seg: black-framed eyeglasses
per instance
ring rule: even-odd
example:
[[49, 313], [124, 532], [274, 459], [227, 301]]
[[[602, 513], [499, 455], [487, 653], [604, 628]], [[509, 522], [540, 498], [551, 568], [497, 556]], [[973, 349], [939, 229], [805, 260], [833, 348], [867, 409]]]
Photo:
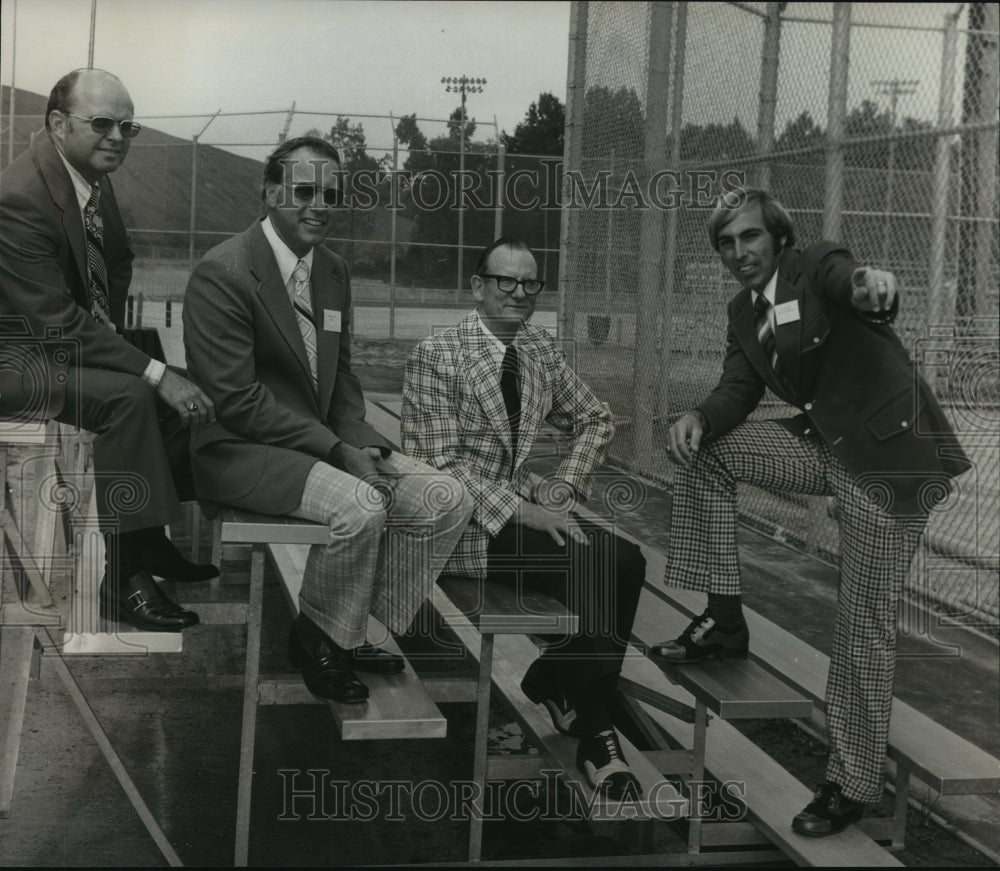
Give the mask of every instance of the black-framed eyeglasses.
[[305, 203], [315, 203], [318, 190], [322, 192], [322, 201], [326, 206], [335, 207], [343, 204], [343, 192], [341, 188], [326, 187], [320, 189], [317, 185], [309, 183], [298, 183], [294, 184], [284, 184], [283, 186], [292, 190], [292, 195], [297, 201]]
[[117, 125], [123, 137], [128, 138], [133, 138], [138, 135], [142, 128], [139, 123], [128, 120], [119, 121], [110, 117], [102, 116], [85, 117], [71, 112], [65, 112], [66, 115], [89, 122], [93, 132], [102, 136], [106, 135]]
[[498, 289], [503, 293], [512, 294], [517, 289], [518, 285], [522, 286], [526, 295], [533, 296], [541, 292], [545, 285], [545, 281], [537, 279], [529, 279], [521, 280], [508, 276], [483, 273], [479, 276], [484, 279], [492, 278], [496, 280]]

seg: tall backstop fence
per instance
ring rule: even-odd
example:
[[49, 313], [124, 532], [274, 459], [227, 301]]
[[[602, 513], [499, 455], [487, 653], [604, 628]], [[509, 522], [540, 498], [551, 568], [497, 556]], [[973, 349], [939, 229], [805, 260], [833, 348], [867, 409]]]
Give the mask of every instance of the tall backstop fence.
[[[824, 238], [843, 240], [859, 260], [896, 273], [903, 303], [896, 329], [948, 410], [975, 465], [931, 520], [928, 543], [909, 592], [946, 601], [953, 611], [996, 622], [1000, 497], [1000, 354], [998, 350], [997, 5], [975, 3], [920, 25], [911, 6], [894, 4], [574, 2], [571, 20], [559, 327], [563, 337], [574, 337], [584, 371], [611, 400], [620, 423], [613, 454], [629, 470], [670, 483], [664, 436], [669, 425], [710, 391], [720, 375], [726, 330], [726, 304], [737, 288], [709, 244], [705, 225], [718, 196], [745, 185], [766, 186], [790, 209], [802, 243]], [[740, 497], [744, 519], [829, 559], [837, 559], [837, 526], [826, 503], [750, 489]], [[779, 416], [793, 412], [768, 395], [757, 416]]]

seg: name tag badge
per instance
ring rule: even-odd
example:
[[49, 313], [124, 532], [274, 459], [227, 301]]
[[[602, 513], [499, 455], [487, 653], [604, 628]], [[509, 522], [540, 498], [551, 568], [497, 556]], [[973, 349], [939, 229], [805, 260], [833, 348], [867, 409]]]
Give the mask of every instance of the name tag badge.
[[335, 310], [324, 309], [323, 327], [324, 331], [341, 332], [341, 311]]
[[792, 300], [775, 306], [774, 309], [776, 324], [780, 325], [800, 320], [800, 315], [797, 300]]

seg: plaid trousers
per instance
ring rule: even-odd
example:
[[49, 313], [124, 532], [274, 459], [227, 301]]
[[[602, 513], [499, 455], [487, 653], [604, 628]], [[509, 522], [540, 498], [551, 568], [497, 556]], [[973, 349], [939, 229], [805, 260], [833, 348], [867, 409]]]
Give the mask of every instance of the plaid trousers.
[[[473, 502], [457, 479], [395, 451], [388, 458], [377, 462], [378, 479], [365, 481], [318, 461], [308, 475], [300, 505], [291, 515], [330, 525], [330, 543], [310, 547], [299, 598], [300, 609], [342, 648], [351, 649], [365, 642], [369, 613], [375, 616], [395, 634], [404, 632], [427, 596], [471, 517]], [[366, 639], [378, 645], [382, 639]]]
[[848, 798], [874, 804], [882, 795], [896, 656], [897, 604], [927, 517], [901, 518], [888, 514], [864, 494], [848, 471], [820, 437], [796, 437], [775, 421], [743, 423], [719, 439], [703, 445], [691, 465], [678, 470], [674, 484], [666, 585], [727, 595], [739, 594], [741, 588], [736, 536], [736, 487], [740, 481], [779, 491], [834, 496], [840, 530], [840, 583], [833, 645], [826, 691], [826, 712], [830, 749], [826, 778], [840, 785]]

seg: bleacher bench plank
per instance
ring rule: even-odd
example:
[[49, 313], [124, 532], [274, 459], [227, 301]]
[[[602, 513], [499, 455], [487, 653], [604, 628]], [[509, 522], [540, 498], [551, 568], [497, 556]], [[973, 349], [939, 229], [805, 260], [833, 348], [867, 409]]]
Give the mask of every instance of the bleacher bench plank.
[[[441, 738], [446, 736], [447, 722], [408, 660], [402, 673], [391, 675], [365, 673], [360, 677], [369, 689], [370, 695], [366, 704], [343, 704], [332, 701], [328, 703], [343, 740], [364, 740], [406, 738]], [[298, 597], [309, 546], [292, 544], [271, 544], [268, 549], [282, 582], [292, 614], [298, 614]], [[398, 655], [403, 655], [390, 633], [375, 618], [370, 618], [368, 636], [372, 642]]]
[[[895, 697], [890, 725], [888, 755], [942, 795], [1000, 793], [1000, 760]], [[780, 674], [823, 709], [829, 663], [828, 657], [765, 618], [745, 609], [751, 638], [750, 655], [752, 659]], [[661, 588], [659, 595], [692, 618], [703, 609], [704, 595], [674, 588]]]
[[[503, 635], [496, 637], [493, 664], [493, 685], [512, 710], [526, 731], [541, 747], [546, 756], [566, 772], [566, 782], [579, 792], [586, 807], [590, 807], [597, 818], [628, 819], [631, 813], [640, 818], [675, 819], [687, 815], [689, 802], [646, 759], [644, 755], [622, 736], [623, 751], [644, 790], [641, 801], [619, 802], [597, 797], [584, 776], [577, 772], [575, 758], [577, 741], [556, 732], [543, 706], [532, 703], [520, 690], [521, 678], [539, 653], [535, 645], [525, 635]], [[461, 610], [440, 588], [436, 588], [432, 600], [434, 607], [478, 662], [480, 648], [480, 634]]]
[[[719, 782], [741, 784], [749, 818], [776, 846], [797, 863], [816, 866], [893, 867], [902, 864], [856, 827], [850, 827], [835, 837], [811, 838], [797, 834], [791, 828], [791, 821], [812, 798], [812, 792], [759, 747], [722, 719], [715, 719], [709, 725], [705, 753], [706, 770]], [[675, 636], [685, 628], [691, 618], [676, 611], [647, 587], [642, 593], [633, 632], [634, 636], [647, 645]], [[658, 666], [632, 649], [623, 664], [623, 677], [688, 704], [695, 698], [686, 690], [671, 683]], [[694, 727], [643, 702], [639, 702], [643, 709], [678, 743], [690, 748], [694, 739]]]

